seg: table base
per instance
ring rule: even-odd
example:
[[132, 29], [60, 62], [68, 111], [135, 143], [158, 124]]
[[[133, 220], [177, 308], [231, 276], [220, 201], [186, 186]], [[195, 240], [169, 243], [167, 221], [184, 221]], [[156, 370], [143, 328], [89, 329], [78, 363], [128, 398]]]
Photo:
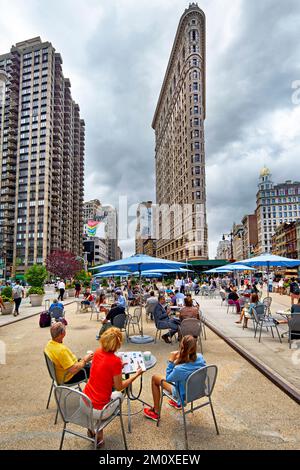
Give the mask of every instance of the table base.
[[135, 335], [137, 336], [133, 336], [129, 337], [129, 341], [132, 343], [139, 344], [143, 344], [152, 343], [154, 342], [154, 338], [152, 336], [146, 335], [143, 336], [139, 335]]

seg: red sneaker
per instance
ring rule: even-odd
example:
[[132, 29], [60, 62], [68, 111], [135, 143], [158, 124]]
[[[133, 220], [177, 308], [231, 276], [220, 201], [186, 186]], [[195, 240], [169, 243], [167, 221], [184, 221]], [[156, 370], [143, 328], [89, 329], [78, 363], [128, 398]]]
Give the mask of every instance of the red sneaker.
[[168, 402], [169, 406], [170, 406], [178, 410], [181, 410], [182, 408], [182, 406], [177, 403], [177, 402], [173, 400], [169, 400]]
[[142, 411], [144, 411], [144, 416], [147, 418], [157, 422], [159, 417], [158, 415], [153, 409], [149, 408], [146, 408]]

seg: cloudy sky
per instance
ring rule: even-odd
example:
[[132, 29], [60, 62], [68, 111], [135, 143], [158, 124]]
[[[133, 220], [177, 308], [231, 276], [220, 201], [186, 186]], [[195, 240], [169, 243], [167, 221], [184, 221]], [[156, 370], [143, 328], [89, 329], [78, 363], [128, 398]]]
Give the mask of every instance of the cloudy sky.
[[[119, 196], [127, 196], [129, 205], [145, 200], [155, 200], [154, 157], [154, 134], [151, 123], [180, 17], [189, 2], [185, 0], [18, 0], [0, 0], [0, 53], [8, 52], [12, 44], [38, 35], [52, 43], [64, 60], [64, 74], [71, 79], [73, 97], [80, 104], [82, 115], [86, 122], [86, 170], [85, 199], [99, 198], [103, 203], [117, 205]], [[300, 179], [300, 95], [291, 85], [300, 87], [300, 0], [202, 0], [199, 5], [207, 15], [207, 105], [206, 135], [207, 171], [207, 196], [210, 257], [214, 257], [218, 241], [224, 232], [228, 233], [233, 222], [239, 222], [242, 216], [254, 210], [256, 188], [259, 172], [264, 164], [271, 168], [274, 181], [289, 179]], [[134, 252], [134, 239], [120, 241], [125, 256]]]

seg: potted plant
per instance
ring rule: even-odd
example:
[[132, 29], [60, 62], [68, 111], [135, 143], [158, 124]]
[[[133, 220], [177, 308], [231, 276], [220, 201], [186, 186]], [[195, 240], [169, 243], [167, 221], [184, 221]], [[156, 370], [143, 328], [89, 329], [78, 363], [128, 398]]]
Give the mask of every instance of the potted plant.
[[75, 284], [73, 281], [72, 283], [68, 283], [66, 286], [66, 290], [65, 295], [67, 292], [68, 296], [69, 297], [75, 297]]
[[1, 296], [4, 304], [4, 308], [2, 310], [2, 314], [4, 315], [13, 314], [14, 304], [12, 296], [12, 288], [8, 286], [2, 289]]
[[46, 268], [42, 265], [32, 265], [27, 271], [25, 275], [26, 280], [31, 287], [30, 288], [27, 294], [30, 298], [31, 305], [34, 307], [37, 306], [41, 306], [43, 302], [43, 298], [45, 293], [44, 288], [44, 283], [48, 276]]

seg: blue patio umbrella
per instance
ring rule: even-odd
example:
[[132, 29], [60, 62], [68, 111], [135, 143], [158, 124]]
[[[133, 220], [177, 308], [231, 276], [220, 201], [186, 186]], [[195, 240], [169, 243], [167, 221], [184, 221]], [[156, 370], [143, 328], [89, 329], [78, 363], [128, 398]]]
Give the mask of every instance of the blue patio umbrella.
[[268, 295], [269, 293], [269, 277], [270, 267], [295, 267], [300, 266], [300, 260], [287, 258], [274, 255], [266, 253], [259, 256], [240, 261], [233, 264], [235, 265], [243, 263], [245, 265], [259, 267], [266, 267], [268, 276]]
[[216, 272], [231, 271], [229, 272], [240, 271], [255, 271], [256, 269], [249, 266], [247, 266], [243, 264], [231, 264], [224, 266], [222, 268], [218, 268], [217, 267]]
[[124, 271], [120, 270], [119, 271], [115, 270], [117, 271], [107, 271], [102, 273], [98, 273], [94, 275], [95, 278], [99, 278], [112, 277], [124, 276], [124, 277], [129, 275], [131, 274], [127, 271], [123, 270]]
[[[103, 273], [108, 271], [125, 270], [132, 273], [138, 272], [140, 281], [140, 288], [141, 286], [141, 277], [143, 271], [151, 270], [160, 271], [160, 269], [179, 269], [185, 265], [185, 263], [180, 263], [168, 260], [152, 257], [142, 254], [137, 254], [128, 258], [120, 260], [105, 264], [99, 267], [99, 272]], [[154, 341], [153, 337], [149, 336], [145, 336], [143, 333], [143, 316], [141, 316], [141, 335], [137, 336], [130, 337], [131, 342], [141, 344], [152, 342]]]

